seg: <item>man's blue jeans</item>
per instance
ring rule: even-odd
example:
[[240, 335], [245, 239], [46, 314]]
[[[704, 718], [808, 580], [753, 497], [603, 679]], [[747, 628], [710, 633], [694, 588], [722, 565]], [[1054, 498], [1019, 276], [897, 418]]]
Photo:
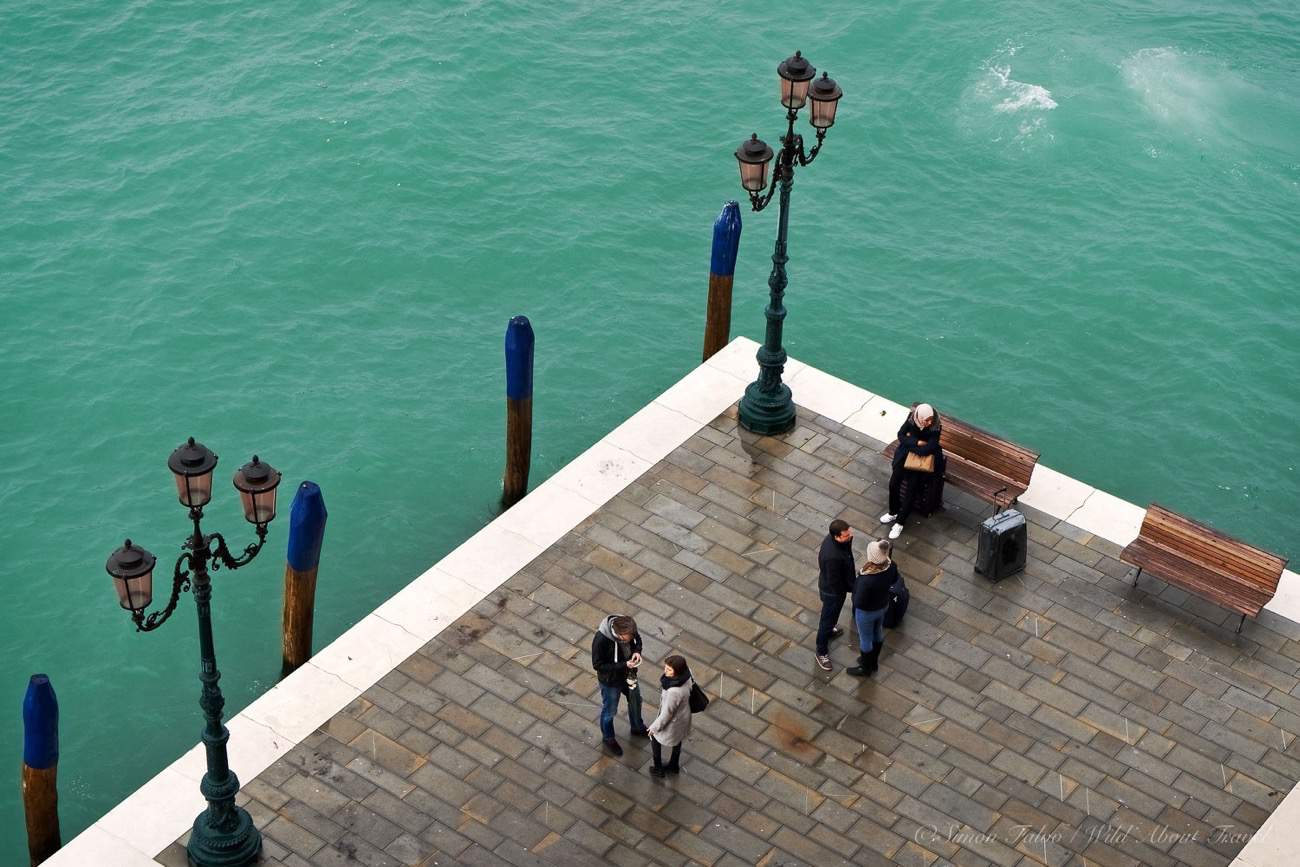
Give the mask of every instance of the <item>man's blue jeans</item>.
[[846, 599], [847, 594], [819, 594], [822, 606], [819, 625], [816, 638], [816, 655], [824, 656], [829, 654], [829, 643], [831, 632], [837, 623]]
[[620, 697], [626, 691], [628, 697], [628, 715], [632, 730], [642, 730], [646, 728], [641, 716], [641, 697], [639, 689], [628, 689], [624, 686], [608, 686], [600, 683], [602, 703], [599, 721], [603, 739], [615, 739], [615, 734], [613, 721], [617, 711]]

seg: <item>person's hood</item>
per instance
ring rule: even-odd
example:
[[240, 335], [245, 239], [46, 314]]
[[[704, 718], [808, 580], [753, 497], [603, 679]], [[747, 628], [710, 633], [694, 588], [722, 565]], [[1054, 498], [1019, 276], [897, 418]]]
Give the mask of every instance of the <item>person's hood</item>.
[[612, 630], [612, 620], [618, 615], [608, 615], [601, 623], [598, 631], [607, 638], [618, 643]]

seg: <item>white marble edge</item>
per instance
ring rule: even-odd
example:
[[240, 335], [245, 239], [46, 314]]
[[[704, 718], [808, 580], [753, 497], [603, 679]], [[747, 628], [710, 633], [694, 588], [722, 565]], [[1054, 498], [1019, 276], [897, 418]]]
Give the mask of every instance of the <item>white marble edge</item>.
[[159, 867], [154, 858], [106, 830], [96, 822], [67, 843], [42, 864], [72, 867], [86, 867], [90, 865], [97, 867]]
[[1088, 494], [1081, 505], [1062, 519], [1069, 523], [1123, 547], [1137, 538], [1146, 509], [1101, 490], [1093, 488]]
[[650, 461], [645, 460], [602, 439], [556, 472], [536, 490], [549, 486], [559, 487], [577, 495], [591, 504], [594, 510], [604, 504], [653, 465]]
[[205, 807], [205, 801], [194, 781], [167, 767], [146, 783], [129, 798], [116, 806], [95, 823], [101, 830], [129, 843], [133, 848], [144, 853], [162, 851], [191, 826], [196, 816]]
[[[736, 401], [755, 374], [757, 342], [738, 337], [592, 446], [508, 510], [392, 596], [297, 670], [231, 719], [232, 766], [243, 780], [250, 780], [516, 572]], [[202, 803], [194, 784], [203, 774], [203, 747], [197, 744], [48, 860], [53, 867], [81, 864], [89, 851], [106, 867], [140, 867], [155, 864], [152, 857], [187, 830]], [[1140, 525], [1143, 508], [1039, 464], [1021, 502], [1122, 546], [1131, 541]], [[790, 358], [784, 373], [799, 405], [883, 442], [891, 441], [906, 414], [907, 407]], [[1287, 570], [1274, 600], [1269, 609], [1300, 623], [1300, 576]], [[1273, 867], [1285, 862], [1250, 854], [1262, 848], [1281, 804], [1237, 860], [1249, 867]], [[1300, 804], [1300, 785], [1282, 802]]]
[[877, 395], [870, 399], [859, 409], [846, 417], [844, 425], [888, 444], [894, 439], [899, 428], [906, 418], [910, 409], [882, 396]]
[[794, 373], [784, 379], [796, 395], [796, 404], [842, 424], [852, 415], [862, 410], [877, 395], [814, 367], [803, 365]]
[[1249, 867], [1293, 867], [1297, 862], [1297, 852], [1300, 848], [1300, 796], [1300, 785], [1297, 785], [1274, 809], [1259, 830], [1255, 832], [1232, 863]]
[[1019, 497], [1020, 502], [1060, 519], [1065, 520], [1084, 505], [1096, 488], [1068, 476], [1041, 463], [1037, 463], [1032, 472], [1028, 489]]

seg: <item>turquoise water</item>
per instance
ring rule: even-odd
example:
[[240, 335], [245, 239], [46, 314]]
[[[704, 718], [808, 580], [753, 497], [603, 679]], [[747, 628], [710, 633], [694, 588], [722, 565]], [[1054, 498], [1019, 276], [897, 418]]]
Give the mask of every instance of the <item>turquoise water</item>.
[[[1157, 500], [1288, 555], [1296, 556], [1300, 239], [1300, 21], [1295, 4], [1157, 0], [1050, 8], [1026, 2], [825, 3], [793, 17], [780, 5], [463, 3], [416, 11], [394, 2], [242, 5], [182, 2], [11, 4], [0, 18], [0, 579], [0, 682], [11, 712], [0, 715], [0, 745], [16, 774], [21, 739], [20, 702], [30, 672], [49, 672], [62, 702], [62, 823], [68, 839], [193, 743], [200, 729], [194, 613], [188, 597], [162, 630], [139, 636], [116, 606], [102, 562], [127, 533], [167, 559], [187, 529], [164, 465], [171, 448], [193, 433], [223, 457], [210, 528], [248, 537], [226, 478], [255, 450], [285, 472], [286, 491], [304, 477], [320, 482], [330, 509], [317, 604], [318, 648], [495, 515], [503, 448], [502, 334], [510, 314], [529, 314], [538, 335], [534, 483], [562, 465], [699, 361], [712, 218], [739, 190], [731, 150], [752, 130], [774, 143], [781, 129], [774, 66], [797, 47], [840, 81], [846, 95], [821, 159], [795, 178], [786, 343], [793, 355], [903, 402], [919, 398], [1041, 450], [1045, 463], [1138, 503]], [[214, 604], [222, 684], [233, 713], [276, 681], [285, 524], [275, 523], [262, 559], [237, 574], [217, 574]], [[732, 332], [760, 338], [775, 212], [745, 213]], [[21, 859], [23, 836], [16, 778], [0, 789], [0, 863]]]

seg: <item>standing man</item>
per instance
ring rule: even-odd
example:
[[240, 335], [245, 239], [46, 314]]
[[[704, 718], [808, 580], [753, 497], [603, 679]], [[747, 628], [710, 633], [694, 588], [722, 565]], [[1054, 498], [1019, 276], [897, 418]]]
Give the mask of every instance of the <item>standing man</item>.
[[836, 518], [830, 523], [828, 535], [821, 545], [819, 556], [819, 591], [822, 606], [816, 641], [816, 662], [825, 671], [832, 671], [832, 666], [829, 654], [829, 640], [843, 634], [843, 630], [836, 625], [848, 594], [852, 592], [857, 571], [852, 550], [853, 533], [847, 522]]
[[642, 641], [632, 617], [623, 615], [610, 615], [603, 620], [592, 641], [592, 665], [597, 674], [602, 700], [599, 722], [604, 745], [614, 756], [621, 756], [623, 751], [615, 736], [613, 721], [617, 712], [620, 695], [627, 695], [631, 736], [648, 737], [648, 731], [641, 716], [641, 697], [637, 683], [637, 673], [641, 660]]

